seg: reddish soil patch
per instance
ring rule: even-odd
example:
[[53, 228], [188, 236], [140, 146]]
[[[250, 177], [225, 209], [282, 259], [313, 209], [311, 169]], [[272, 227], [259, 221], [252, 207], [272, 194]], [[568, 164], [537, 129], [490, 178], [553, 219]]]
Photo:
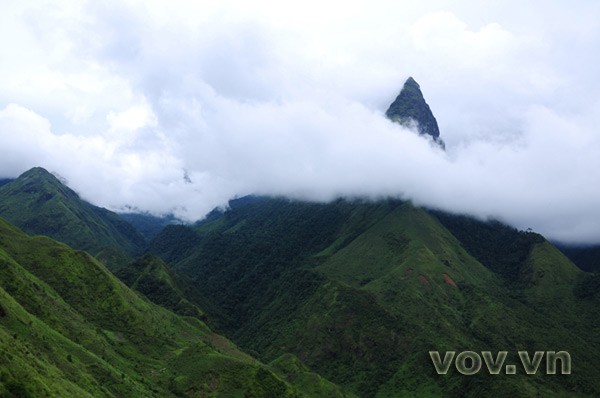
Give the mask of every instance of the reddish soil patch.
[[450, 286], [457, 287], [456, 283], [455, 282], [448, 274], [444, 273], [443, 276], [445, 282]]
[[418, 279], [427, 290], [429, 290], [431, 289], [431, 285], [426, 276], [422, 274], [418, 274]]

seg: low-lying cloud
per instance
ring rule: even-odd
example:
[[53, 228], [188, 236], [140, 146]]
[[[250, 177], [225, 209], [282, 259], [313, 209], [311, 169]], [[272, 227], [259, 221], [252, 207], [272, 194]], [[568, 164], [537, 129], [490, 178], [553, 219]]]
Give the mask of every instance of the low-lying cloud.
[[[395, 2], [327, 9], [315, 8], [290, 10], [276, 6], [251, 8], [239, 3], [200, 3], [188, 10], [186, 3], [121, 3], [109, 5], [67, 2], [33, 7], [13, 3], [1, 19], [3, 43], [11, 40], [0, 85], [0, 174], [10, 178], [38, 164], [63, 176], [86, 200], [114, 209], [132, 207], [157, 213], [172, 212], [188, 220], [198, 219], [230, 198], [255, 193], [323, 201], [339, 197], [404, 197], [422, 205], [483, 217], [496, 217], [522, 229], [531, 228], [553, 239], [574, 242], [600, 242], [600, 115], [600, 83], [596, 83], [593, 48], [597, 48], [599, 7], [582, 1], [581, 14], [555, 5], [522, 8], [529, 20], [506, 9], [473, 8], [459, 3], [451, 12], [431, 2], [404, 8]], [[410, 74], [419, 82], [436, 117], [447, 146], [446, 153], [412, 132], [385, 119], [384, 112]]]

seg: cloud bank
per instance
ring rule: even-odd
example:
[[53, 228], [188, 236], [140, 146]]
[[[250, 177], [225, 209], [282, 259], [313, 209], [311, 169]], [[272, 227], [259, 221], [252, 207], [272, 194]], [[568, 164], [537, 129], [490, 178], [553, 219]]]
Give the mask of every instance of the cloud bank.
[[[88, 201], [114, 209], [132, 207], [157, 213], [171, 212], [192, 221], [234, 197], [255, 193], [323, 201], [339, 197], [404, 197], [419, 204], [482, 217], [496, 217], [521, 229], [532, 228], [555, 240], [589, 243], [600, 241], [600, 83], [596, 77], [597, 56], [594, 49], [600, 46], [600, 5], [582, 0], [568, 7], [552, 2], [481, 4], [427, 1], [408, 6], [394, 2], [305, 4], [292, 6], [275, 3], [211, 2], [115, 2], [61, 1], [31, 3], [7, 2], [0, 16], [0, 40], [4, 50], [0, 80], [0, 177], [13, 177], [36, 165], [59, 173]], [[388, 121], [383, 114], [410, 74], [418, 81], [437, 119], [448, 151], [442, 151], [414, 133]]]

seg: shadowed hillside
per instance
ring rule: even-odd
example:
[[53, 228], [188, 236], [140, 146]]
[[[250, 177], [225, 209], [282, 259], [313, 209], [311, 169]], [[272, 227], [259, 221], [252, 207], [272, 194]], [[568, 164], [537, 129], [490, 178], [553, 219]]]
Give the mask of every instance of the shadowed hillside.
[[[331, 380], [348, 387], [361, 397], [434, 396], [548, 396], [559, 392], [594, 397], [600, 390], [595, 378], [595, 365], [600, 359], [600, 341], [595, 331], [598, 326], [598, 298], [573, 294], [581, 285], [594, 283], [540, 235], [520, 232], [498, 223], [483, 223], [467, 218], [429, 212], [402, 201], [356, 202], [339, 200], [327, 205], [266, 198], [232, 202], [229, 210], [212, 214], [210, 218], [192, 227], [167, 228], [152, 242], [152, 251], [157, 254], [168, 247], [164, 255], [174, 269], [195, 281], [195, 286], [215, 304], [207, 316], [217, 318], [218, 327], [241, 346], [256, 353], [267, 362], [289, 352]], [[492, 376], [483, 372], [475, 376], [436, 375], [428, 354], [430, 350], [510, 351], [509, 361], [519, 363], [516, 350], [569, 350], [578, 370], [568, 377], [528, 376], [524, 374]], [[185, 237], [178, 246], [176, 236]]]

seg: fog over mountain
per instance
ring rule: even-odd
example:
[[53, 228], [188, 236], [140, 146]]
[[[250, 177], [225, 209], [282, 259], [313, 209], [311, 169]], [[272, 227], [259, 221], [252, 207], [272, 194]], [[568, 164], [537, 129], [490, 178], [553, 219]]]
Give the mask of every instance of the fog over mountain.
[[[591, 1], [559, 2], [470, 2], [426, 1], [408, 5], [393, 1], [284, 4], [275, 2], [151, 2], [5, 1], [0, 8], [0, 42], [3, 49], [0, 80], [0, 178], [13, 177], [36, 165], [60, 174], [86, 200], [115, 210], [129, 206], [157, 213], [171, 212], [193, 221], [233, 197], [256, 193], [324, 201], [340, 196], [370, 197], [399, 196], [427, 206], [484, 217], [496, 217], [521, 229], [532, 228], [552, 239], [574, 242], [600, 243], [600, 81], [596, 78], [600, 33], [600, 4]], [[438, 122], [446, 151], [385, 117], [384, 113], [410, 75], [417, 81]]]

